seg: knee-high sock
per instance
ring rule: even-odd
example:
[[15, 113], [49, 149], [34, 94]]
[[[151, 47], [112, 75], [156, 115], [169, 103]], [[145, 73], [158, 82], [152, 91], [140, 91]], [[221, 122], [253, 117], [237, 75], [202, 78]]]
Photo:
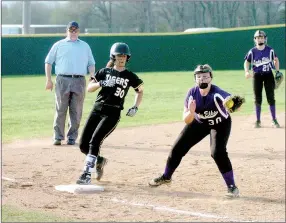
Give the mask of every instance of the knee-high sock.
[[163, 174], [165, 179], [171, 179], [172, 176], [175, 170], [175, 169], [170, 168], [168, 165], [168, 163], [165, 168], [165, 170], [164, 174]]
[[269, 106], [272, 118], [274, 121], [276, 118], [276, 109], [275, 105], [271, 105]]
[[257, 121], [260, 121], [261, 113], [261, 105], [256, 105], [256, 113]]
[[230, 185], [235, 186], [233, 171], [233, 170], [230, 171], [222, 174], [222, 175], [224, 179], [227, 186], [229, 187], [232, 186]]
[[85, 161], [84, 171], [87, 172], [91, 173], [94, 172], [94, 168], [97, 157], [93, 155], [89, 154], [87, 154]]

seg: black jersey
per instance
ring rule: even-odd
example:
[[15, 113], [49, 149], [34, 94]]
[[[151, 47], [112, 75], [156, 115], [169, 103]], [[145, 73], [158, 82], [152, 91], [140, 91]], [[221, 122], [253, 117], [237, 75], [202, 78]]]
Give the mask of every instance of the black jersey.
[[102, 87], [97, 96], [96, 103], [96, 104], [109, 106], [117, 108], [124, 109], [123, 104], [124, 106], [124, 101], [127, 94], [130, 86], [134, 88], [135, 90], [144, 83], [143, 82], [137, 75], [130, 71], [126, 69], [125, 70], [120, 72], [112, 68], [104, 68], [96, 72], [95, 77], [98, 82], [101, 80], [106, 80], [113, 79], [115, 83], [116, 84], [112, 87]]

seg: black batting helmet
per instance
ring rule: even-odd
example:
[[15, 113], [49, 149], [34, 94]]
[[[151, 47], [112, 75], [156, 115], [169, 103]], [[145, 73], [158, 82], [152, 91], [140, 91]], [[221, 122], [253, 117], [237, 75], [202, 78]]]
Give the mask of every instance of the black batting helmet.
[[110, 50], [110, 58], [113, 60], [115, 60], [115, 55], [127, 55], [127, 62], [128, 62], [131, 56], [131, 53], [129, 47], [126, 43], [118, 42], [113, 44]]

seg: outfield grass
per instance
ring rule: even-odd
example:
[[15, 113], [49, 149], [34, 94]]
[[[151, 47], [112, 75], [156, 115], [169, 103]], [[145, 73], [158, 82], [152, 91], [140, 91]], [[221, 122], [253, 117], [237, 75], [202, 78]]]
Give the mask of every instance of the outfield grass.
[[[17, 139], [29, 139], [37, 137], [52, 137], [53, 133], [54, 103], [54, 92], [45, 91], [45, 78], [43, 74], [42, 76], [4, 76], [2, 79], [2, 142], [7, 143]], [[126, 111], [133, 104], [134, 98], [134, 92], [131, 88], [126, 98], [125, 107], [119, 127], [133, 126], [180, 121], [182, 116], [183, 103], [187, 90], [194, 85], [193, 73], [189, 72], [164, 72], [160, 73], [137, 73], [144, 81], [144, 96], [143, 101], [136, 116], [132, 118], [125, 116]], [[246, 99], [246, 103], [239, 113], [232, 115], [249, 114], [253, 113], [254, 103], [252, 89], [252, 81], [244, 79], [244, 71], [215, 71], [213, 83], [218, 85], [230, 93], [243, 95]], [[84, 106], [83, 118], [81, 124], [82, 128], [95, 100], [97, 93], [87, 93]], [[276, 92], [277, 109], [281, 111], [285, 111], [285, 87], [283, 84]], [[263, 103], [263, 111], [268, 111], [267, 101], [264, 92]]]

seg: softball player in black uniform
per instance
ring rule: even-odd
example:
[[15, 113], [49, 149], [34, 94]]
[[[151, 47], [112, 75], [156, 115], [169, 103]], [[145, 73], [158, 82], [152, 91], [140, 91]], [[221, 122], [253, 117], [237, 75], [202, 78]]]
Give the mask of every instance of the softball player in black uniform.
[[107, 67], [98, 71], [92, 79], [87, 88], [88, 92], [93, 92], [101, 87], [101, 89], [97, 96], [94, 106], [89, 116], [82, 133], [79, 146], [82, 153], [86, 155], [84, 170], [82, 174], [77, 181], [77, 184], [91, 184], [91, 173], [95, 171], [97, 180], [101, 179], [103, 172], [103, 168], [107, 161], [106, 158], [99, 156], [101, 144], [105, 138], [113, 132], [120, 120], [121, 111], [123, 110], [124, 101], [130, 86], [136, 90], [135, 103], [133, 107], [129, 109], [126, 115], [132, 117], [135, 115], [142, 100], [143, 94], [143, 81], [135, 74], [125, 68], [125, 64], [129, 61], [131, 54], [128, 45], [124, 43], [116, 43], [111, 47], [110, 54], [111, 59], [114, 63], [114, 67]]

